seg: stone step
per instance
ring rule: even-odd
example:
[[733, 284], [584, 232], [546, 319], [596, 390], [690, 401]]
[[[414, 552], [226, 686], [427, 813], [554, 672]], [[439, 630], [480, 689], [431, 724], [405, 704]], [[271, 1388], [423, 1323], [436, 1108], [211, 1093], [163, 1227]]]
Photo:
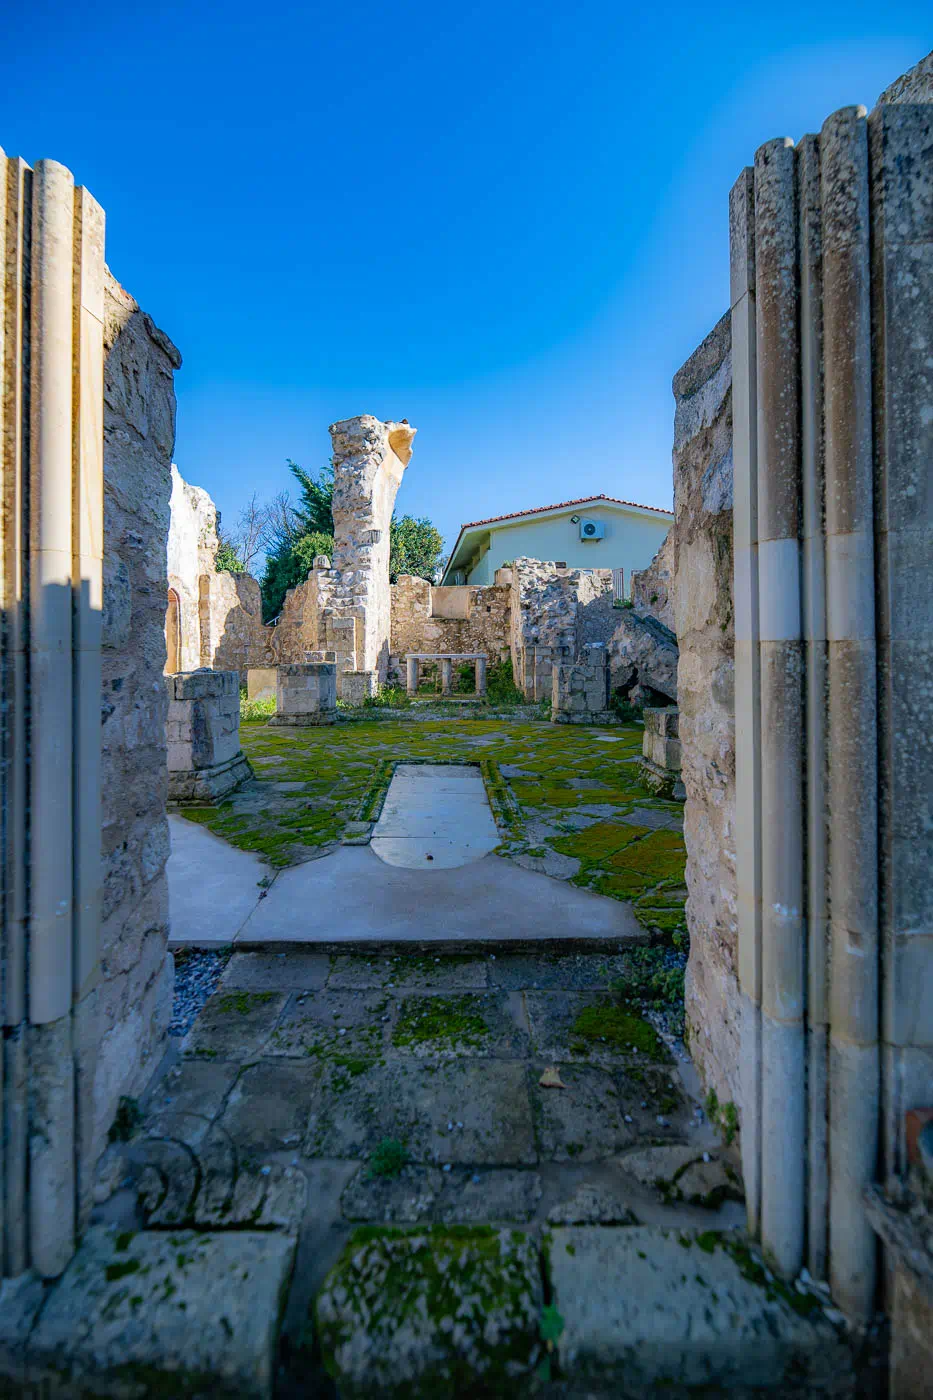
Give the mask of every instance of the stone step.
[[478, 1393], [497, 1395], [589, 1396], [590, 1400], [638, 1400], [653, 1395], [675, 1398], [698, 1395], [800, 1397], [840, 1400], [852, 1394], [855, 1370], [845, 1335], [825, 1316], [824, 1299], [812, 1292], [803, 1293], [776, 1280], [737, 1232], [692, 1232], [637, 1226], [556, 1228], [539, 1240], [529, 1231], [439, 1227], [410, 1230], [366, 1228], [355, 1233], [318, 1295], [314, 1320], [324, 1361], [342, 1400], [379, 1396]]
[[61, 1278], [48, 1290], [20, 1356], [27, 1394], [56, 1396], [56, 1400], [81, 1400], [88, 1395], [137, 1400], [160, 1394], [179, 1400], [225, 1397], [235, 1400], [272, 1400], [281, 1315], [294, 1261], [295, 1236], [268, 1231], [232, 1230], [209, 1232], [186, 1230], [122, 1232], [109, 1225], [90, 1228]]

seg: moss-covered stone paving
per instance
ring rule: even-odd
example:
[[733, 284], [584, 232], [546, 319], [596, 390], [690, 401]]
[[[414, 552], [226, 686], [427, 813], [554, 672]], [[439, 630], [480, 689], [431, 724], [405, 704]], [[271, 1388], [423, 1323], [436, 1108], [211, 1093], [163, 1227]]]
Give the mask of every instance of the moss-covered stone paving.
[[498, 856], [621, 901], [630, 901], [644, 928], [677, 939], [684, 933], [684, 853], [681, 804], [651, 795], [638, 782], [643, 729], [635, 723], [610, 729], [552, 725], [541, 721], [483, 718], [462, 712], [448, 718], [429, 720], [404, 717], [345, 720], [333, 728], [280, 730], [259, 722], [241, 725], [242, 743], [257, 776], [217, 808], [185, 808], [184, 814], [239, 848], [258, 853], [279, 868], [324, 855], [345, 839], [362, 839], [359, 824], [373, 820], [397, 762], [474, 762], [480, 764], [502, 838]]

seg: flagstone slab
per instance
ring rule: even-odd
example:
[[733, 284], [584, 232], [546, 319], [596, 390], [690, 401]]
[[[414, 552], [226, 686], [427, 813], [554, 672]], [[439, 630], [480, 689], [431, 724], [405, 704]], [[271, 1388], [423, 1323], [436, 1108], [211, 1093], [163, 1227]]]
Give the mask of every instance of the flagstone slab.
[[558, 1068], [565, 1088], [544, 1088], [538, 1082], [540, 1071], [530, 1074], [536, 1138], [541, 1160], [591, 1162], [611, 1157], [634, 1141], [634, 1134], [625, 1121], [617, 1090], [610, 1075], [595, 1067], [561, 1064]]
[[29, 1378], [63, 1400], [75, 1400], [88, 1395], [140, 1400], [159, 1392], [186, 1400], [207, 1395], [248, 1400], [270, 1400], [273, 1388], [279, 1320], [295, 1254], [295, 1237], [267, 1231], [181, 1232], [166, 1231], [120, 1232], [111, 1227], [91, 1227], [57, 1286], [50, 1292], [28, 1345]]

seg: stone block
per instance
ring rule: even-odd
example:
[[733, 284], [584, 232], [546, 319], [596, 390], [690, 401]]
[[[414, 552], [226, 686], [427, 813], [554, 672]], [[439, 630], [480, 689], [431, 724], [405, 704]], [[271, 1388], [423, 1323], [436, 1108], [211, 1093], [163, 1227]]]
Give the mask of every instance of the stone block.
[[167, 727], [168, 798], [173, 803], [210, 803], [219, 800], [252, 774], [249, 764], [241, 749], [239, 737], [239, 688], [237, 672], [203, 671], [167, 677], [169, 696]]
[[255, 700], [274, 699], [276, 694], [276, 667], [248, 667], [246, 674], [247, 695], [249, 700]]
[[377, 673], [371, 671], [343, 671], [339, 677], [338, 688], [340, 699], [345, 703], [352, 706], [361, 706], [367, 698], [371, 698], [376, 694], [378, 683]]
[[63, 1400], [76, 1400], [89, 1394], [140, 1400], [157, 1392], [179, 1397], [224, 1396], [247, 1400], [268, 1400], [272, 1396], [281, 1312], [293, 1265], [296, 1239], [287, 1234], [242, 1230], [215, 1233], [192, 1231], [124, 1232], [93, 1226], [47, 1301], [28, 1345], [27, 1379]]
[[313, 663], [281, 665], [277, 669], [276, 696], [276, 713], [268, 723], [281, 726], [309, 726], [334, 723], [336, 718], [337, 684], [337, 666], [333, 663]]
[[744, 1394], [772, 1389], [783, 1397], [843, 1396], [852, 1377], [852, 1358], [844, 1339], [825, 1315], [816, 1297], [805, 1312], [803, 1296], [771, 1283], [764, 1267], [752, 1257], [740, 1236], [710, 1232], [700, 1235], [646, 1226], [626, 1228], [557, 1228], [552, 1234], [549, 1253], [554, 1302], [565, 1324], [557, 1345], [562, 1372], [580, 1382], [610, 1384], [612, 1395], [634, 1399], [661, 1390], [719, 1393], [736, 1387]]
[[[503, 1395], [525, 1390], [543, 1353], [539, 1324], [544, 1299], [537, 1248], [530, 1237], [516, 1230], [471, 1231], [465, 1227], [447, 1236], [442, 1230], [368, 1232], [353, 1236], [316, 1300], [315, 1319], [325, 1364], [345, 1400], [365, 1400], [376, 1395], [480, 1394]], [[405, 1307], [385, 1307], [385, 1298], [405, 1298]]]

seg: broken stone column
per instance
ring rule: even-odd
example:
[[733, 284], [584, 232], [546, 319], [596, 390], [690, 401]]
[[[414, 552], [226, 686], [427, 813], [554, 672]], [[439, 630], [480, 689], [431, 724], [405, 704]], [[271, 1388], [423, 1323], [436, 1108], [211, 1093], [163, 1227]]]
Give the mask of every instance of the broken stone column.
[[679, 732], [679, 713], [676, 707], [646, 708], [643, 713], [645, 728], [643, 738], [643, 755], [641, 763], [641, 776], [645, 786], [654, 794], [684, 801], [686, 794], [681, 774], [682, 754]]
[[189, 673], [181, 673], [167, 678], [169, 697], [167, 728], [168, 744], [169, 800], [175, 803], [214, 803], [232, 791], [253, 772], [240, 746], [239, 729], [239, 677], [236, 671], [225, 672], [203, 669]]
[[557, 723], [597, 724], [614, 722], [614, 718], [609, 709], [609, 673], [608, 658], [603, 648], [588, 648], [591, 660], [569, 664], [558, 664], [553, 668], [551, 721]]
[[412, 454], [412, 443], [416, 430], [406, 423], [382, 422], [367, 414], [332, 425], [334, 480], [333, 510], [335, 547], [326, 610], [330, 632], [323, 644], [340, 652], [346, 650], [331, 640], [336, 621], [355, 620], [352, 664], [345, 669], [376, 672], [379, 683], [385, 683], [389, 659], [391, 598], [389, 581], [390, 523], [399, 485]]
[[276, 714], [268, 720], [271, 725], [300, 727], [332, 724], [336, 721], [337, 680], [337, 666], [333, 663], [313, 662], [278, 666], [277, 672]]

